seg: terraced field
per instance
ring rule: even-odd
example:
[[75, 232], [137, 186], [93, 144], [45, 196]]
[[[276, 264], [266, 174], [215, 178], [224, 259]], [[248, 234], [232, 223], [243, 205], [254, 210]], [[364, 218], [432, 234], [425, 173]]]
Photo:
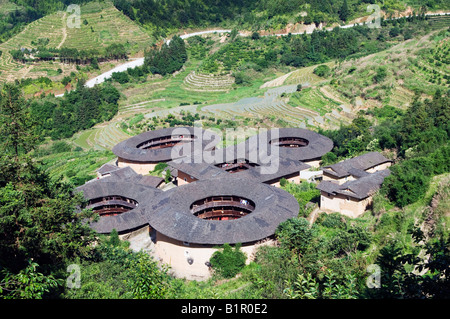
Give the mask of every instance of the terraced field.
[[189, 91], [206, 92], [225, 92], [229, 91], [234, 83], [234, 78], [230, 75], [220, 75], [204, 74], [193, 71], [184, 79], [183, 88]]
[[[157, 116], [164, 117], [170, 114], [178, 114], [182, 111], [211, 115], [217, 118], [232, 119], [239, 117], [249, 118], [262, 116], [281, 121], [279, 125], [287, 125], [295, 127], [309, 127], [336, 128], [351, 121], [358, 110], [377, 106], [383, 103], [404, 108], [412, 99], [412, 92], [405, 83], [408, 79], [409, 65], [410, 61], [404, 58], [407, 52], [409, 57], [417, 50], [428, 48], [429, 39], [414, 39], [403, 44], [382, 52], [337, 66], [332, 62], [326, 64], [338, 75], [332, 79], [342, 80], [331, 82], [332, 78], [323, 78], [312, 73], [317, 66], [297, 69], [265, 83], [253, 83], [251, 88], [241, 87], [237, 88], [233, 85], [234, 79], [230, 76], [217, 76], [198, 73], [198, 61], [188, 61], [183, 69], [172, 77], [161, 79], [151, 79], [145, 83], [134, 84], [122, 90], [127, 99], [121, 101], [118, 115], [110, 122], [95, 127], [76, 136], [73, 142], [87, 149], [109, 149], [119, 142], [129, 137], [119, 125], [128, 118], [140, 113], [147, 119]], [[389, 75], [385, 86], [387, 92], [382, 101], [370, 95], [375, 91], [373, 83], [366, 85], [378, 67], [389, 63]], [[358, 72], [350, 74], [349, 69], [353, 64], [358, 66]], [[301, 84], [304, 88], [301, 92], [297, 92], [297, 84]], [[351, 86], [347, 83], [353, 83], [350, 90], [345, 90]], [[68, 36], [64, 42], [70, 41]], [[182, 105], [187, 102], [192, 105]]]
[[96, 49], [107, 46], [114, 43], [122, 43], [127, 45], [130, 52], [132, 53], [140, 51], [147, 47], [151, 39], [149, 35], [135, 23], [125, 16], [110, 3], [93, 2], [81, 7], [81, 23], [80, 28], [67, 28], [67, 37], [63, 45], [64, 47], [90, 49]]
[[[261, 88], [267, 88], [281, 86], [283, 85], [300, 84], [304, 86], [311, 86], [319, 84], [326, 81], [326, 79], [320, 77], [313, 73], [313, 72], [317, 65], [312, 65], [314, 66], [305, 67], [298, 69], [283, 75], [273, 80], [267, 82], [262, 85]], [[328, 65], [331, 69], [335, 64], [333, 61], [328, 63], [323, 63], [324, 65]]]
[[435, 29], [440, 29], [448, 27], [450, 27], [450, 15], [446, 15], [432, 16], [428, 17], [428, 21], [432, 28]]
[[[23, 78], [29, 76], [30, 69], [34, 68], [35, 66], [31, 64], [28, 65], [16, 62], [12, 58], [9, 52], [11, 50], [16, 50], [23, 47], [28, 48], [32, 48], [31, 41], [35, 41], [40, 38], [45, 37], [49, 39], [48, 47], [55, 47], [62, 41], [62, 18], [64, 14], [63, 12], [59, 12], [35, 21], [26, 26], [22, 32], [0, 45], [0, 49], [3, 53], [0, 58], [0, 81], [11, 81], [17, 78]], [[46, 73], [35, 72], [32, 76], [46, 76]]]
[[[327, 80], [321, 77], [320, 77], [313, 73], [313, 72], [317, 65], [305, 67], [292, 72], [287, 78], [284, 83], [285, 85], [292, 84], [301, 84], [304, 86], [311, 86], [319, 84]], [[322, 64], [329, 66], [331, 70], [336, 63], [330, 62]]]
[[[334, 104], [335, 108], [330, 107], [326, 112], [321, 112], [307, 107], [311, 104], [305, 105], [291, 106], [283, 96], [294, 94], [298, 85], [293, 85], [287, 85], [268, 89], [263, 97], [244, 98], [234, 103], [216, 104], [203, 107], [202, 111], [212, 112], [212, 113], [230, 117], [237, 116], [246, 116], [250, 117], [256, 115], [261, 115], [281, 119], [290, 125], [296, 127], [312, 127], [316, 126], [327, 127], [338, 127], [341, 122], [346, 123], [350, 121], [351, 116], [346, 114], [342, 109], [338, 109], [338, 103], [334, 101], [330, 102], [322, 94], [322, 99]], [[314, 94], [321, 95], [320, 92], [313, 90]]]
[[79, 146], [85, 149], [104, 150], [111, 150], [112, 147], [118, 143], [130, 137], [130, 136], [120, 129], [118, 121], [112, 121], [95, 127], [91, 129], [83, 131], [77, 134], [73, 138], [73, 143], [77, 146]]
[[390, 97], [389, 101], [389, 105], [396, 107], [403, 108], [407, 108], [410, 104], [413, 99], [414, 95], [415, 94], [411, 91], [399, 85], [395, 86]]
[[[413, 101], [415, 91], [422, 92], [424, 98], [432, 96], [437, 89], [445, 92], [448, 88], [450, 73], [448, 61], [441, 53], [449, 49], [449, 32], [444, 29], [431, 32], [424, 36], [408, 40], [383, 51], [352, 61], [347, 61], [334, 68], [334, 88], [339, 95], [347, 98], [355, 110], [386, 105], [405, 108]], [[385, 70], [386, 75], [380, 83], [373, 78], [381, 69]]]
[[4, 82], [27, 77], [36, 78], [40, 76], [49, 76], [48, 70], [56, 71], [59, 67], [63, 72], [62, 76], [74, 71], [76, 66], [55, 62], [41, 62], [24, 64], [14, 61], [9, 51], [24, 48], [33, 48], [32, 42], [40, 38], [49, 38], [48, 48], [64, 47], [83, 49], [96, 49], [107, 46], [113, 43], [123, 43], [131, 54], [141, 51], [149, 44], [151, 38], [147, 33], [119, 11], [109, 2], [92, 2], [81, 7], [81, 21], [80, 28], [69, 28], [67, 22], [71, 14], [66, 12], [59, 12], [46, 16], [27, 25], [22, 32], [0, 45], [0, 49], [3, 53], [0, 57], [0, 81]]

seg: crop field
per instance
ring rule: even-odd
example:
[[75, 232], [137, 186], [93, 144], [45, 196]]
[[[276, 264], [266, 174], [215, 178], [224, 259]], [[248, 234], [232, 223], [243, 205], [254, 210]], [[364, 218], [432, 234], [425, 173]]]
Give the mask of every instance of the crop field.
[[[355, 98], [361, 98], [365, 107], [378, 106], [384, 104], [404, 108], [408, 106], [412, 101], [416, 90], [426, 97], [431, 96], [437, 89], [444, 90], [448, 89], [450, 74], [448, 60], [449, 44], [449, 32], [445, 30], [432, 32], [420, 38], [406, 41], [387, 50], [352, 61], [347, 61], [334, 68], [334, 83], [332, 87], [342, 96], [355, 103]], [[385, 75], [379, 83], [374, 78], [382, 70]]]
[[114, 159], [115, 157], [113, 153], [109, 151], [97, 151], [92, 150], [88, 151], [73, 151], [53, 154], [45, 156], [39, 158], [39, 160], [43, 162], [44, 166], [48, 171], [50, 177], [60, 179], [61, 177], [63, 181], [74, 180], [72, 181], [81, 180], [78, 184], [83, 184], [85, 180], [91, 179], [95, 177], [95, 171], [104, 164]]
[[151, 38], [147, 33], [119, 11], [109, 2], [92, 2], [80, 7], [80, 26], [71, 28], [67, 21], [71, 21], [73, 13], [61, 11], [44, 17], [27, 25], [22, 32], [0, 45], [0, 49], [3, 53], [0, 57], [0, 82], [11, 81], [27, 77], [36, 78], [42, 76], [50, 77], [56, 75], [56, 70], [60, 68], [63, 72], [61, 76], [66, 75], [75, 70], [75, 65], [56, 62], [38, 62], [26, 64], [14, 61], [9, 51], [24, 48], [32, 48], [36, 46], [31, 43], [44, 37], [48, 39], [47, 48], [60, 48], [64, 47], [82, 49], [98, 49], [114, 43], [124, 44], [127, 50], [132, 55], [143, 50], [151, 43]]
[[290, 97], [289, 105], [296, 106], [300, 106], [304, 108], [310, 109], [318, 113], [323, 116], [326, 114], [339, 107], [339, 103], [338, 103], [330, 98], [325, 97], [320, 90], [308, 88], [299, 92], [293, 93]]
[[[325, 79], [320, 77], [313, 73], [314, 69], [318, 66], [316, 65], [313, 66], [305, 67], [297, 70], [291, 73], [287, 78], [284, 83], [287, 84], [302, 84], [303, 86], [307, 85], [306, 86], [310, 85], [310, 86], [318, 84], [325, 81]], [[328, 63], [323, 63], [324, 65], [328, 65], [331, 69], [334, 65], [334, 62], [330, 62]]]
[[234, 83], [234, 78], [229, 75], [221, 75], [203, 74], [192, 71], [184, 80], [184, 86], [185, 90], [202, 92], [206, 91], [211, 92], [225, 92], [229, 91]]
[[111, 4], [107, 2], [103, 3], [97, 2], [93, 2], [81, 7], [81, 23], [79, 28], [66, 28], [67, 36], [62, 46], [73, 48], [94, 49], [107, 46], [114, 43], [121, 43], [126, 44], [128, 51], [132, 54], [141, 51], [149, 45], [151, 38], [147, 33], [119, 11]]

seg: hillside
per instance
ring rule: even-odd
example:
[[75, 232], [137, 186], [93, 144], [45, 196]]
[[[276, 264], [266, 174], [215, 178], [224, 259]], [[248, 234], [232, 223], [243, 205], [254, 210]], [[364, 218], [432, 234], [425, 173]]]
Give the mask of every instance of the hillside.
[[[313, 90], [317, 94], [324, 95], [342, 105], [347, 106], [351, 113], [355, 113], [359, 110], [388, 105], [396, 107], [405, 108], [413, 101], [414, 92], [418, 91], [422, 93], [424, 98], [433, 95], [436, 90], [446, 91], [449, 87], [450, 71], [448, 63], [449, 40], [450, 32], [445, 31], [434, 31], [422, 37], [408, 40], [381, 52], [331, 65], [331, 73], [325, 78], [320, 78], [312, 72], [316, 66], [298, 69], [264, 84], [264, 87], [268, 86], [272, 87], [291, 84], [307, 84], [315, 86], [309, 92], [301, 95], [311, 95]], [[305, 102], [297, 101], [298, 106], [304, 106]]]
[[[29, 78], [48, 77], [52, 80], [58, 81], [72, 72], [78, 71], [74, 64], [67, 64], [56, 61], [44, 61], [25, 63], [21, 63], [12, 59], [10, 51], [25, 48], [29, 49], [36, 48], [40, 40], [45, 43], [47, 48], [74, 48], [86, 50], [103, 48], [114, 43], [124, 44], [130, 57], [146, 49], [151, 40], [150, 36], [141, 28], [115, 8], [110, 2], [91, 2], [81, 6], [80, 27], [70, 28], [66, 23], [70, 17], [71, 13], [63, 11], [48, 15], [27, 25], [22, 32], [0, 45], [0, 49], [3, 53], [0, 57], [0, 82]], [[112, 68], [108, 64], [105, 68]]]

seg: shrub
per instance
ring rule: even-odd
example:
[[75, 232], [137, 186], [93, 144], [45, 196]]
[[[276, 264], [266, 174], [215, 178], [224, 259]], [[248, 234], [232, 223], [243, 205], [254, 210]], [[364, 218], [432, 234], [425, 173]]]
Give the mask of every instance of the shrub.
[[260, 39], [260, 34], [257, 32], [253, 32], [251, 38], [253, 39], [251, 40], [256, 40]]
[[387, 75], [387, 71], [386, 67], [382, 66], [384, 67], [379, 67], [376, 74], [373, 78], [374, 82], [376, 83], [380, 83], [385, 79]]
[[245, 265], [246, 259], [245, 253], [240, 250], [241, 244], [237, 243], [233, 249], [227, 242], [222, 247], [222, 249], [215, 252], [210, 259], [211, 266], [217, 273], [225, 278], [231, 278], [238, 274]]
[[392, 174], [385, 179], [382, 188], [382, 192], [387, 195], [387, 197], [399, 207], [403, 207], [407, 205], [415, 202], [424, 196], [425, 193], [428, 188], [430, 181], [430, 176], [425, 173], [422, 169], [415, 169], [405, 161], [405, 162], [392, 167]]
[[68, 152], [72, 150], [72, 148], [70, 145], [63, 141], [56, 141], [51, 147], [51, 153], [54, 154], [59, 153]]
[[339, 213], [333, 213], [329, 214], [323, 213], [317, 218], [316, 223], [320, 225], [328, 228], [341, 229], [345, 229], [347, 225], [346, 222], [346, 217], [342, 215]]
[[113, 72], [112, 75], [112, 79], [117, 82], [121, 84], [128, 83], [130, 80], [128, 74], [125, 72]]
[[331, 69], [326, 65], [320, 65], [314, 69], [313, 73], [321, 77], [328, 77], [330, 75], [331, 71]]
[[251, 79], [249, 75], [248, 75], [243, 72], [237, 72], [233, 73], [233, 75], [235, 78], [235, 83], [239, 85], [248, 85], [251, 83]]
[[336, 163], [338, 161], [338, 157], [332, 152], [328, 152], [322, 156], [322, 165], [330, 165]]
[[276, 235], [282, 246], [290, 250], [297, 249], [299, 253], [305, 252], [308, 248], [309, 244], [316, 233], [316, 227], [310, 227], [310, 223], [304, 218], [293, 218], [287, 220], [279, 225], [276, 231]]

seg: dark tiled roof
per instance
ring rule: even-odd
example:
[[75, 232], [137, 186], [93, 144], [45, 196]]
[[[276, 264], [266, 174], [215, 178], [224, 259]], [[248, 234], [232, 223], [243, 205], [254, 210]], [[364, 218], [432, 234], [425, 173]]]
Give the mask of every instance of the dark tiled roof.
[[175, 135], [194, 135], [200, 142], [195, 142], [189, 143], [192, 147], [193, 151], [197, 146], [201, 149], [205, 149], [208, 147], [212, 147], [219, 141], [216, 135], [210, 131], [204, 130], [200, 128], [188, 127], [173, 127], [152, 131], [148, 131], [121, 142], [113, 147], [112, 151], [117, 156], [126, 160], [138, 162], [158, 162], [169, 161], [176, 158], [188, 155], [183, 153], [187, 148], [179, 144], [179, 145], [172, 147], [156, 149], [143, 149], [136, 147], [139, 145], [152, 139]]
[[[249, 143], [249, 147], [251, 150], [258, 149], [268, 149], [272, 146], [274, 151], [278, 153], [282, 157], [294, 160], [305, 161], [316, 159], [322, 156], [332, 150], [333, 146], [332, 140], [318, 133], [306, 129], [296, 128], [282, 128], [278, 129], [273, 129], [266, 132], [268, 133], [261, 133], [251, 137], [245, 142]], [[308, 141], [308, 145], [301, 147], [294, 148], [273, 146], [270, 142], [271, 140], [281, 138], [288, 138], [286, 137], [300, 138]]]
[[[205, 244], [243, 243], [252, 242], [263, 239], [274, 234], [276, 228], [281, 222], [298, 215], [299, 205], [295, 198], [283, 190], [248, 179], [229, 176], [225, 178], [204, 180], [181, 186], [164, 192], [158, 189], [137, 183], [130, 178], [126, 181], [106, 181], [107, 178], [94, 181], [77, 188], [87, 200], [108, 196], [117, 195], [133, 199], [138, 202], [138, 207], [115, 216], [101, 216], [98, 222], [90, 223], [91, 227], [100, 233], [110, 233], [114, 228], [119, 232], [127, 232], [142, 226], [149, 225], [165, 235], [178, 240], [192, 243]], [[246, 216], [239, 219], [226, 221], [204, 220], [193, 215], [190, 210], [191, 204], [198, 200], [211, 196], [219, 195], [236, 196], [249, 199], [255, 203], [255, 210]]]
[[161, 194], [162, 190], [157, 189], [153, 187], [143, 185], [130, 179], [126, 181], [107, 181], [109, 177], [90, 182], [77, 188], [77, 191], [82, 192], [86, 200], [90, 200], [107, 196], [118, 195], [138, 201], [138, 206], [130, 211], [114, 216], [101, 216], [98, 221], [90, 224], [90, 227], [101, 233], [110, 233], [114, 228], [119, 232], [126, 232], [148, 224], [148, 207], [145, 203]]
[[164, 182], [164, 178], [158, 177], [159, 176], [145, 175], [141, 175], [141, 176], [137, 182], [138, 183], [142, 185], [154, 187], [156, 188]]
[[[255, 166], [251, 166], [247, 169], [239, 172], [232, 173], [232, 175], [241, 178], [250, 178], [256, 181], [265, 183], [298, 173], [302, 170], [308, 169], [310, 166], [299, 161], [289, 159], [280, 157], [275, 157], [271, 160], [264, 161], [260, 160], [251, 161], [248, 155], [245, 151], [241, 152], [238, 149], [244, 150], [245, 144], [238, 144], [240, 145], [230, 147], [223, 149], [216, 149], [211, 152], [205, 152], [202, 154], [195, 154], [192, 156], [178, 159], [168, 162], [168, 166], [173, 170], [184, 172], [198, 180], [211, 178], [221, 176], [226, 177], [231, 173], [227, 172], [216, 166], [227, 162], [232, 162], [236, 160], [246, 160], [251, 163], [260, 163]], [[212, 161], [204, 157], [208, 154], [211, 155]], [[239, 154], [245, 154], [242, 156]]]
[[154, 187], [158, 187], [164, 180], [163, 178], [155, 176], [149, 175], [141, 175], [137, 173], [130, 167], [118, 168], [117, 166], [117, 170], [111, 171], [110, 176], [106, 176], [98, 180], [100, 182], [128, 182], [137, 183], [142, 185]]
[[[298, 215], [299, 205], [295, 198], [285, 191], [266, 184], [258, 183], [248, 179], [231, 177], [225, 178], [203, 180], [177, 187], [161, 194], [148, 208], [149, 224], [158, 231], [167, 236], [183, 242], [219, 245], [226, 243], [242, 243], [258, 241], [274, 234], [277, 227], [281, 222]], [[255, 210], [244, 217], [234, 220], [221, 221], [200, 219], [192, 214], [190, 210], [191, 204], [198, 200], [219, 195], [239, 196], [255, 202]]]
[[[211, 149], [219, 142], [216, 135], [198, 128], [183, 128], [185, 132], [174, 132], [175, 128], [169, 128], [140, 134], [116, 145], [112, 150], [116, 155], [126, 160], [141, 162], [156, 162], [167, 161], [172, 173], [178, 174], [181, 170], [199, 180], [195, 182], [174, 188], [165, 192], [155, 188], [161, 182], [161, 178], [139, 175], [129, 167], [112, 171], [110, 176], [86, 184], [78, 188], [89, 199], [110, 195], [118, 195], [134, 199], [139, 203], [138, 207], [116, 216], [101, 217], [92, 227], [103, 233], [108, 233], [114, 228], [120, 232], [131, 230], [143, 225], [149, 224], [158, 231], [172, 238], [190, 243], [207, 244], [242, 243], [258, 241], [274, 234], [277, 227], [281, 222], [298, 215], [299, 205], [296, 199], [290, 194], [283, 190], [263, 183], [299, 172], [309, 167], [300, 161], [315, 159], [330, 151], [333, 145], [330, 139], [311, 131], [300, 129], [283, 129], [269, 131], [269, 136], [264, 145], [258, 145], [258, 138], [254, 137], [235, 146], [215, 150], [210, 154], [217, 157], [213, 160], [205, 160], [205, 152]], [[232, 195], [248, 199], [255, 203], [254, 211], [239, 219], [226, 221], [206, 220], [198, 218], [191, 213], [190, 206], [194, 202], [208, 196]], [[171, 135], [180, 134], [203, 135], [201, 146], [195, 147], [188, 153], [177, 152], [185, 148], [141, 149], [136, 146], [152, 139]], [[270, 154], [270, 139], [280, 137], [298, 137], [308, 140], [309, 145], [298, 148], [275, 147], [277, 152], [278, 168], [272, 172], [263, 171], [274, 164], [261, 155]], [[257, 165], [240, 172], [231, 174], [214, 165], [242, 159]], [[187, 156], [196, 160], [185, 163], [176, 160]]]
[[187, 162], [183, 162], [183, 159], [175, 160], [167, 163], [173, 173], [172, 176], [178, 176], [179, 172], [182, 172], [193, 177], [198, 180], [207, 179], [213, 178], [219, 176], [225, 176], [229, 174], [225, 171], [213, 165], [205, 163], [196, 163], [188, 161], [188, 158], [185, 158]]
[[277, 162], [271, 164], [266, 166], [260, 166], [252, 167], [247, 170], [240, 172], [234, 174], [240, 174], [239, 177], [244, 178], [248, 177], [264, 183], [271, 182], [291, 175], [298, 174], [303, 170], [310, 168], [310, 166], [299, 161], [292, 160], [284, 158], [279, 158]]
[[335, 182], [331, 181], [322, 181], [316, 188], [320, 190], [332, 194], [340, 194], [351, 197], [359, 199], [363, 199], [371, 195], [380, 188], [385, 178], [390, 174], [390, 170], [386, 169], [369, 174], [368, 173], [364, 176], [355, 180], [345, 182], [344, 184], [340, 185]]
[[105, 164], [101, 166], [97, 171], [100, 175], [103, 175], [108, 174], [115, 171], [121, 169], [118, 166], [109, 164]]
[[391, 161], [378, 152], [371, 152], [346, 160], [345, 160], [335, 164], [323, 167], [324, 174], [325, 173], [341, 178], [349, 175], [353, 175], [358, 177], [365, 175], [360, 171], [365, 171], [370, 168], [384, 163], [391, 162]]

